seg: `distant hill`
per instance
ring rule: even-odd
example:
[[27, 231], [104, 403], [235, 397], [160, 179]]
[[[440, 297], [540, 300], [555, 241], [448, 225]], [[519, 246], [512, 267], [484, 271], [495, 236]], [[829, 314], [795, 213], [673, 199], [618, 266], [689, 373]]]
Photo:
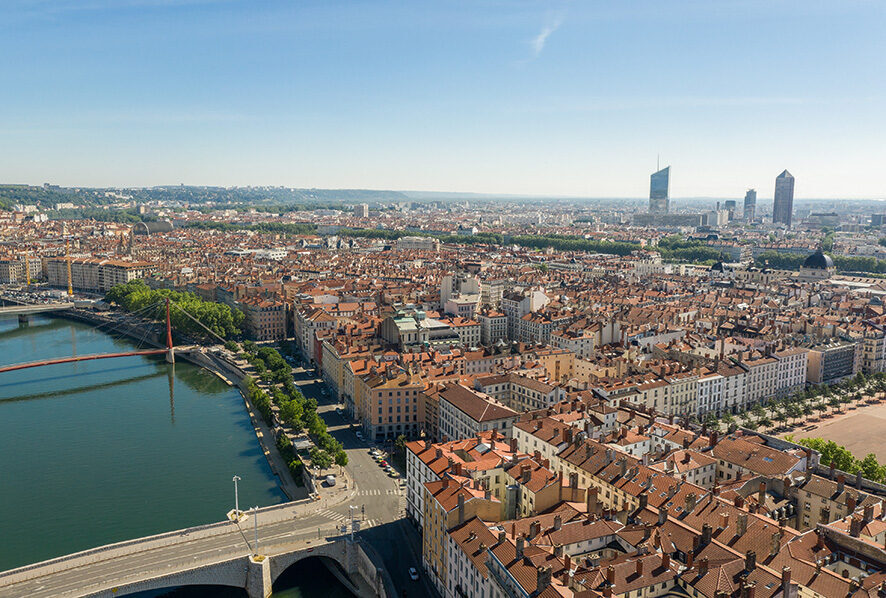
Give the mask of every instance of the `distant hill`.
[[157, 201], [174, 202], [184, 204], [204, 204], [210, 202], [217, 204], [277, 205], [300, 204], [313, 207], [338, 207], [343, 203], [408, 201], [409, 197], [399, 191], [355, 189], [298, 189], [278, 187], [245, 187], [231, 188], [204, 186], [162, 186], [130, 189], [43, 187], [24, 185], [0, 185], [0, 207], [7, 209], [16, 203], [37, 205], [49, 209], [57, 203], [71, 202], [80, 205], [107, 205], [128, 197], [138, 202]]

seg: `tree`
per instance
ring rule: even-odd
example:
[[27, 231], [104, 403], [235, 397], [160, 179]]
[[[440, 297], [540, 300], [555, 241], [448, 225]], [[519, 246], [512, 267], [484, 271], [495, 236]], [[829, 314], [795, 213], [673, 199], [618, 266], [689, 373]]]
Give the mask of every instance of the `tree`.
[[348, 463], [348, 456], [344, 450], [338, 450], [335, 455], [335, 464], [341, 467], [345, 467]]
[[821, 438], [806, 438], [798, 441], [799, 444], [813, 449], [819, 452], [821, 456], [821, 463], [828, 464], [833, 462], [838, 469], [845, 471], [849, 473], [853, 473], [859, 469], [857, 461], [850, 451], [832, 441]]
[[828, 405], [834, 409], [835, 411], [839, 410], [842, 403], [839, 395], [833, 395], [828, 398]]
[[322, 470], [328, 469], [333, 463], [333, 457], [325, 451], [316, 447], [312, 447], [309, 452], [309, 454], [312, 466], [316, 467]]
[[860, 470], [865, 478], [875, 481], [882, 481], [886, 476], [886, 467], [880, 466], [874, 453], [869, 453], [859, 463]]
[[405, 435], [400, 434], [395, 440], [394, 445], [395, 453], [405, 455], [406, 449], [406, 444], [407, 440]]
[[775, 420], [782, 424], [782, 425], [788, 421], [789, 416], [785, 409], [778, 409], [775, 414]]

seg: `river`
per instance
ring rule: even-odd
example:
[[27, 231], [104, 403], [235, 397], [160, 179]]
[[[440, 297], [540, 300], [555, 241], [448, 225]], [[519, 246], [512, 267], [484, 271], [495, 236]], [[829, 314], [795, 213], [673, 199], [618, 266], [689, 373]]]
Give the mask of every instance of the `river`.
[[[137, 356], [41, 367], [0, 374], [0, 550], [0, 571], [109, 543], [221, 520], [234, 505], [232, 475], [239, 475], [240, 508], [276, 504], [286, 500], [261, 451], [239, 393], [211, 373], [181, 360], [170, 366], [161, 358]], [[0, 319], [0, 365], [74, 355], [132, 350], [137, 343], [128, 339], [117, 339], [81, 323], [38, 316], [21, 325], [16, 318]], [[290, 588], [275, 596], [319, 596], [308, 586]], [[200, 594], [183, 588], [177, 595], [194, 597]]]

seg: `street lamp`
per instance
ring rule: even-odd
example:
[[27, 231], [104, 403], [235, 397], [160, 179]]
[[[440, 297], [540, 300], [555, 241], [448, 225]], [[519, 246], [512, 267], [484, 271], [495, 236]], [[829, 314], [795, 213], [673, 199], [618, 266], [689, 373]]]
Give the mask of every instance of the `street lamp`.
[[235, 517], [239, 517], [239, 509], [238, 488], [238, 482], [242, 479], [238, 476], [234, 474], [233, 479], [235, 494]]
[[254, 506], [252, 509], [254, 521], [254, 556], [258, 556], [259, 552], [258, 551], [258, 532], [257, 517], [258, 507]]

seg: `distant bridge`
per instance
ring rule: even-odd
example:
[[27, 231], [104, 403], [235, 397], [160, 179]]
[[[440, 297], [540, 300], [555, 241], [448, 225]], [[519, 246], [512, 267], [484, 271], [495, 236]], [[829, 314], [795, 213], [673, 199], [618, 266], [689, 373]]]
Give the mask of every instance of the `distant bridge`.
[[5, 315], [16, 316], [23, 316], [42, 313], [60, 311], [71, 309], [75, 307], [75, 303], [66, 302], [64, 303], [30, 304], [24, 304], [0, 307], [0, 317]]
[[[329, 524], [310, 511], [314, 507], [309, 504], [288, 503], [258, 510], [258, 548], [253, 543], [253, 520], [251, 515], [241, 522], [227, 521], [110, 545], [0, 573], [0, 598], [55, 598], [118, 597], [137, 592], [191, 585], [219, 585], [244, 588], [250, 598], [267, 598], [280, 575], [294, 563], [311, 558], [326, 566], [348, 589], [361, 598], [383, 598], [391, 594], [380, 563], [376, 564], [359, 541], [336, 535], [319, 537], [318, 523]], [[257, 548], [262, 557], [252, 556]]]

